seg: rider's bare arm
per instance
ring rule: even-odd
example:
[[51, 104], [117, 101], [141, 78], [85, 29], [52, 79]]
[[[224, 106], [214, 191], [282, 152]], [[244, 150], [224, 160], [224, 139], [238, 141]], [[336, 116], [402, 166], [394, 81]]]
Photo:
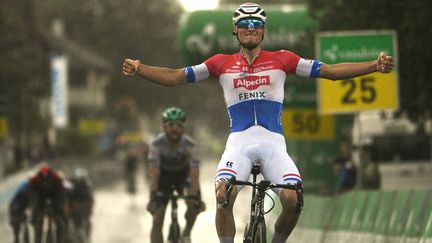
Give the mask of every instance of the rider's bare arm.
[[158, 187], [160, 174], [160, 168], [153, 165], [151, 165], [150, 172], [150, 190], [151, 192], [155, 192], [158, 191]]
[[199, 171], [198, 167], [192, 167], [190, 171], [191, 186], [190, 190], [190, 194], [193, 195], [197, 195], [199, 191], [200, 188], [199, 183]]
[[175, 69], [159, 67], [151, 66], [143, 64], [138, 60], [125, 59], [123, 66], [123, 74], [128, 76], [132, 76], [137, 74], [146, 79], [157, 84], [165, 86], [175, 86], [187, 83], [186, 82], [186, 76], [183, 69]]
[[374, 72], [389, 73], [393, 68], [393, 58], [384, 54], [385, 53], [380, 53], [378, 59], [374, 61], [357, 63], [343, 63], [328, 65], [330, 64], [322, 64], [319, 77], [333, 80], [337, 80], [351, 78], [368, 74]]

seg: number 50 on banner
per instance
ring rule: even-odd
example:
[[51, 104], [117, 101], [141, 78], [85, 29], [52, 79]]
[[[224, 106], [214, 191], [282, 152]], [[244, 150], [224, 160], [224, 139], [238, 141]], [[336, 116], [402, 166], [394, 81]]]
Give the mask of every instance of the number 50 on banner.
[[329, 140], [333, 139], [334, 135], [334, 115], [321, 115], [317, 113], [315, 109], [292, 109], [286, 108], [282, 114], [282, 123], [284, 131], [285, 136], [289, 139], [301, 139], [308, 140], [312, 139], [325, 140]]

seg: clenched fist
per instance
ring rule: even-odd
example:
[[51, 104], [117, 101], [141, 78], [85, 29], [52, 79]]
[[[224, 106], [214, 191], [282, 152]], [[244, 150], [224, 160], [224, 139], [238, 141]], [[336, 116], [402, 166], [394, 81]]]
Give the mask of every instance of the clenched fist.
[[124, 61], [122, 70], [124, 75], [131, 76], [133, 76], [139, 69], [139, 65], [141, 64], [140, 60], [136, 60], [126, 59]]
[[377, 60], [376, 68], [378, 72], [384, 73], [388, 73], [391, 72], [394, 66], [393, 63], [393, 59], [392, 57], [387, 55], [383, 52], [381, 52]]

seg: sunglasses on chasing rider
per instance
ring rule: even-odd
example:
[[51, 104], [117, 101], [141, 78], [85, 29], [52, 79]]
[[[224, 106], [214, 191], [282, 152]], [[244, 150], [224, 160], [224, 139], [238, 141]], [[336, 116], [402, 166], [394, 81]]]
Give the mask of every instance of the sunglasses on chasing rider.
[[264, 22], [258, 19], [243, 19], [239, 21], [238, 21], [236, 25], [239, 28], [249, 29], [248, 28], [260, 29], [264, 28]]

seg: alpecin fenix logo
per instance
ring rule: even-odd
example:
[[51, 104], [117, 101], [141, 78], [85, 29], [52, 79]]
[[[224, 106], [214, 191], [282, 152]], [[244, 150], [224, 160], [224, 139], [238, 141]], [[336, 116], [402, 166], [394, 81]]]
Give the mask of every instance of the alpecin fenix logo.
[[254, 90], [258, 88], [259, 86], [264, 85], [268, 85], [270, 84], [270, 80], [269, 76], [247, 76], [243, 78], [237, 78], [233, 79], [234, 88], [244, 87], [245, 88], [249, 90]]

